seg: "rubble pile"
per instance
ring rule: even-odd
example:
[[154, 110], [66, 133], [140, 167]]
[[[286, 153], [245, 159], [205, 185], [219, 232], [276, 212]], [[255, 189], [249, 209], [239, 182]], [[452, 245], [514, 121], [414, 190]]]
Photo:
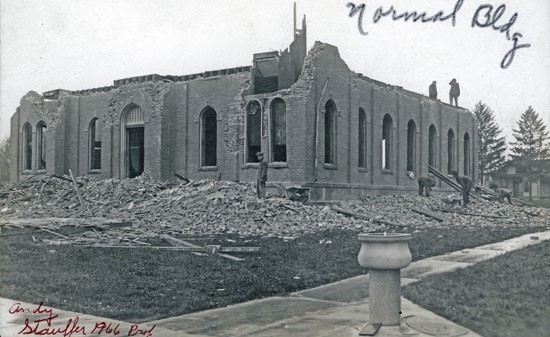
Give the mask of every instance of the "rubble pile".
[[0, 205], [5, 204], [4, 210], [0, 217], [9, 212], [9, 217], [27, 218], [44, 217], [99, 217], [131, 221], [135, 230], [140, 231], [146, 236], [148, 232], [164, 232], [174, 234], [194, 235], [222, 233], [249, 236], [293, 236], [310, 233], [323, 229], [337, 228], [350, 229], [375, 229], [380, 226], [371, 224], [364, 220], [351, 218], [333, 211], [328, 206], [308, 205], [272, 195], [263, 200], [256, 198], [256, 190], [253, 184], [222, 181], [202, 180], [186, 183], [168, 182], [160, 183], [152, 181], [144, 175], [133, 179], [118, 180], [114, 179], [102, 180], [94, 180], [88, 177], [78, 177], [79, 189], [84, 205], [80, 205], [76, 191], [71, 181], [49, 176], [38, 176], [7, 187], [0, 194]]
[[132, 223], [132, 227], [87, 231], [69, 239], [59, 235], [54, 239], [84, 243], [122, 243], [140, 245], [166, 234], [188, 237], [209, 234], [232, 234], [244, 236], [267, 236], [290, 238], [331, 228], [348, 229], [365, 232], [419, 230], [454, 226], [548, 226], [550, 210], [497, 203], [478, 198], [467, 207], [445, 203], [441, 195], [433, 194], [430, 198], [414, 195], [369, 196], [357, 201], [341, 202], [337, 207], [319, 204], [306, 204], [270, 194], [265, 200], [257, 199], [254, 184], [206, 180], [183, 182], [154, 182], [146, 175], [131, 179], [120, 180], [114, 179], [96, 180], [86, 176], [77, 178], [78, 192], [70, 178], [44, 175], [29, 178], [0, 188], [0, 219], [29, 218], [46, 218], [115, 219]]

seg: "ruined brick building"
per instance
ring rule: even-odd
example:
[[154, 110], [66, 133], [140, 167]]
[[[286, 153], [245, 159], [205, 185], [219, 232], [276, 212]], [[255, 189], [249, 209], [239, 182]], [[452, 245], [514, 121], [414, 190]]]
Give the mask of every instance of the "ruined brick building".
[[237, 181], [255, 181], [258, 167], [256, 152], [263, 151], [269, 162], [268, 187], [296, 185], [310, 187], [312, 199], [332, 199], [355, 198], [368, 193], [412, 192], [417, 190], [416, 176], [428, 175], [428, 164], [445, 173], [457, 168], [460, 173], [476, 177], [477, 136], [475, 118], [468, 110], [451, 106], [440, 101], [368, 78], [349, 69], [335, 46], [319, 42], [308, 52], [306, 46], [306, 24], [304, 16], [301, 29], [294, 29], [294, 40], [286, 51], [254, 54], [252, 65], [182, 76], [151, 75], [115, 80], [112, 86], [76, 91], [58, 89], [39, 94], [32, 91], [25, 95], [11, 120], [12, 166], [11, 176], [14, 181], [38, 173], [65, 174], [70, 168], [75, 175], [89, 175], [98, 178], [131, 178], [146, 172], [155, 180], [174, 179], [174, 172], [191, 179], [209, 178]]

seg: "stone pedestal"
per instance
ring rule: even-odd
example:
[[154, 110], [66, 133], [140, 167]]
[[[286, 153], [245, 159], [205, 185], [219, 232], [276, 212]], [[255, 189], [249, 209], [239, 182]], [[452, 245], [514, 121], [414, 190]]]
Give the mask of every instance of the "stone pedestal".
[[359, 234], [359, 240], [361, 243], [361, 249], [358, 256], [358, 261], [360, 265], [369, 269], [369, 324], [376, 324], [384, 326], [393, 326], [400, 325], [401, 294], [400, 275], [400, 269], [409, 265], [412, 259], [408, 244], [412, 238], [411, 234], [392, 233], [388, 234]]

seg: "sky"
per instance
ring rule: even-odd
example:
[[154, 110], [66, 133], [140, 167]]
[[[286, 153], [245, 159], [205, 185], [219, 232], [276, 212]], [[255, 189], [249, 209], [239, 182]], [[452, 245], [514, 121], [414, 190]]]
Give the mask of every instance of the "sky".
[[[293, 39], [293, 2], [297, 3], [298, 23], [306, 14], [308, 49], [318, 40], [337, 46], [343, 59], [351, 69], [374, 79], [427, 95], [429, 83], [437, 81], [439, 98], [448, 101], [449, 81], [456, 77], [461, 89], [460, 106], [471, 109], [481, 100], [492, 108], [508, 142], [513, 141], [512, 130], [523, 112], [531, 105], [550, 128], [550, 0], [393, 0], [295, 0], [46, 0], [0, 0], [0, 139], [9, 135], [9, 124], [22, 96], [32, 90], [40, 93], [55, 89], [78, 90], [112, 85], [114, 80], [147, 74], [182, 75], [252, 64], [253, 53], [286, 49]], [[391, 19], [391, 6], [396, 16], [407, 11], [426, 12], [425, 18], [432, 18], [441, 10], [443, 14], [426, 23]], [[500, 64], [515, 46], [514, 57], [505, 69]], [[350, 16], [352, 6], [348, 3], [353, 3], [356, 9], [363, 8], [361, 21], [359, 9]], [[390, 13], [375, 19], [377, 13]]]

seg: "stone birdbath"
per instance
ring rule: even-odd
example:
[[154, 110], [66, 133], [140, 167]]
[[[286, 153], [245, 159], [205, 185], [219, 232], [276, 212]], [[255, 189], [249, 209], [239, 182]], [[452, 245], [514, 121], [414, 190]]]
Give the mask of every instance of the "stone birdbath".
[[[400, 273], [401, 269], [409, 265], [412, 259], [408, 244], [412, 238], [412, 234], [398, 233], [372, 233], [370, 234], [359, 234], [358, 238], [361, 243], [361, 247], [358, 257], [359, 264], [364, 267], [369, 268], [369, 321], [364, 330], [368, 330], [373, 331], [372, 335], [374, 335], [380, 326], [395, 326], [400, 325], [401, 294]], [[370, 335], [368, 332], [363, 335]]]

